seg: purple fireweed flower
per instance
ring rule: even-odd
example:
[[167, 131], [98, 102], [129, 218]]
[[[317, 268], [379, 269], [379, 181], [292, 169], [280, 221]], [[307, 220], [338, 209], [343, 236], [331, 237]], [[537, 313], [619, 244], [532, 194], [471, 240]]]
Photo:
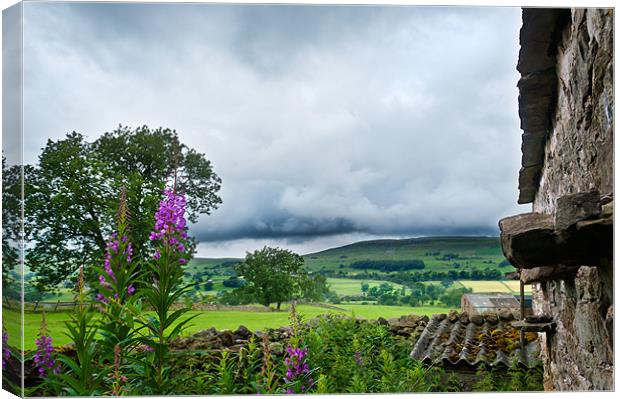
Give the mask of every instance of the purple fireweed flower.
[[42, 335], [35, 340], [37, 350], [33, 358], [35, 367], [38, 367], [39, 377], [45, 377], [50, 372], [57, 374], [60, 370], [60, 365], [56, 363], [56, 360], [52, 357], [54, 349], [52, 342], [52, 337], [44, 335]]
[[186, 221], [184, 217], [186, 202], [185, 198], [183, 194], [176, 194], [171, 188], [164, 190], [164, 198], [161, 202], [158, 210], [155, 215], [155, 223], [152, 231], [149, 236], [150, 240], [155, 242], [160, 248], [156, 250], [152, 259], [157, 260], [161, 259], [162, 252], [164, 251], [161, 247], [166, 247], [165, 251], [167, 256], [179, 257], [178, 262], [182, 265], [187, 263], [187, 259], [184, 256], [187, 250], [186, 243], [181, 240], [187, 239], [186, 226]]
[[133, 284], [130, 284], [127, 289], [127, 293], [130, 295], [132, 295], [135, 291], [135, 286], [134, 288]]
[[154, 230], [149, 237], [152, 240], [162, 239], [165, 235], [169, 235], [168, 240], [172, 240], [171, 244], [174, 245], [178, 239], [172, 236], [176, 233], [181, 233], [181, 237], [185, 238], [182, 234], [186, 224], [184, 217], [185, 207], [186, 203], [184, 195], [178, 195], [173, 192], [173, 190], [167, 189], [163, 192], [165, 197], [160, 203], [159, 209], [155, 215], [155, 223]]
[[104, 303], [108, 303], [108, 301], [103, 294], [99, 293], [96, 295], [96, 299]]
[[284, 379], [286, 383], [294, 383], [298, 382], [302, 384], [300, 388], [302, 393], [309, 389], [313, 386], [314, 382], [310, 375], [311, 371], [307, 362], [307, 357], [308, 349], [306, 348], [287, 347], [286, 351], [287, 355], [284, 360], [284, 362], [287, 367], [286, 373]]
[[107, 274], [116, 282], [116, 278], [113, 271], [111, 267], [111, 256], [110, 252], [108, 252], [104, 260], [104, 269]]
[[120, 281], [127, 281], [124, 277], [124, 266], [132, 262], [133, 248], [128, 236], [124, 235], [120, 238], [118, 232], [113, 232], [108, 242], [103, 264], [104, 273], [99, 276], [99, 283], [105, 290], [96, 295], [96, 299], [104, 303], [108, 303], [110, 298], [122, 299], [126, 290], [131, 295], [130, 289], [124, 283], [122, 287], [116, 285]]
[[3, 331], [2, 334], [2, 368], [5, 369], [6, 365], [7, 362], [10, 357], [11, 352], [8, 346], [8, 340], [9, 336], [7, 331]]
[[358, 351], [356, 353], [355, 351], [354, 358], [355, 360], [358, 365], [362, 366], [364, 365], [361, 353], [362, 352]]

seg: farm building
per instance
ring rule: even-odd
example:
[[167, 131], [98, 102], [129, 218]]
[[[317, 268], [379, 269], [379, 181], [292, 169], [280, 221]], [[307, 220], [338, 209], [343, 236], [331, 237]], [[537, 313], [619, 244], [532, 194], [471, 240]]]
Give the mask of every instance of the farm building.
[[613, 326], [614, 316], [613, 291], [613, 140], [614, 124], [613, 49], [614, 9], [564, 9], [524, 8], [520, 37], [520, 50], [517, 70], [522, 74], [519, 83], [519, 114], [522, 130], [522, 165], [519, 175], [519, 204], [532, 204], [532, 212], [506, 218], [499, 221], [503, 254], [518, 270], [522, 283], [532, 284], [533, 309], [536, 316], [517, 323], [525, 331], [538, 331], [544, 369], [544, 385], [546, 390], [614, 390]]
[[472, 293], [470, 294], [464, 294], [461, 298], [461, 310], [471, 315], [475, 315], [484, 314], [488, 312], [499, 312], [503, 310], [507, 310], [513, 312], [516, 314], [520, 311], [520, 303], [512, 294], [502, 293], [492, 293], [476, 294]]

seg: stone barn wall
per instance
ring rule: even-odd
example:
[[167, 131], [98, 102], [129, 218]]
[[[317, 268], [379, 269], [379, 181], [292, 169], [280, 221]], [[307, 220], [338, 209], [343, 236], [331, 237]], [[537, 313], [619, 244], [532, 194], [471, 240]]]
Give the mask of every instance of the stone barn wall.
[[[519, 66], [552, 59], [553, 66], [542, 65], [537, 73], [544, 73], [555, 81], [524, 90], [520, 81], [520, 115], [525, 133], [523, 145], [524, 164], [520, 174], [520, 203], [533, 202], [533, 212], [552, 215], [556, 213], [556, 202], [561, 196], [594, 190], [613, 198], [613, 9], [580, 9], [564, 10], [524, 9]], [[597, 265], [576, 266], [576, 274], [533, 284], [533, 313], [551, 315], [556, 323], [554, 334], [540, 334], [545, 374], [545, 390], [613, 390], [613, 259], [604, 259]], [[548, 121], [539, 121], [527, 120], [527, 109], [534, 101], [548, 101]], [[532, 50], [541, 34], [547, 28], [547, 46], [537, 53]], [[542, 132], [539, 148], [525, 140], [528, 134]], [[535, 122], [550, 125], [529, 133], [527, 127]], [[528, 156], [541, 159], [534, 169], [525, 163]], [[541, 23], [541, 18], [551, 20], [555, 23], [545, 28]], [[522, 81], [532, 73], [521, 68]]]
[[598, 189], [601, 193], [613, 193], [613, 109], [614, 105], [613, 88], [613, 10], [593, 9], [581, 9], [571, 11], [571, 20], [561, 33], [561, 38], [558, 44], [556, 59], [557, 89], [557, 102], [555, 115], [552, 119], [552, 129], [545, 145], [543, 167], [538, 190], [534, 199], [533, 208], [535, 212], [553, 213], [556, 199], [562, 195]]

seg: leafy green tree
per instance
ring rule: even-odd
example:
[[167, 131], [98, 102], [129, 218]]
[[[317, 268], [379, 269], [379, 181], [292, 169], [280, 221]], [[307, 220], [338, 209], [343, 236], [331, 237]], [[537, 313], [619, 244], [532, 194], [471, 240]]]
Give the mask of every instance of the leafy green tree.
[[463, 288], [454, 288], [446, 290], [440, 297], [440, 301], [449, 307], [453, 307], [458, 308], [461, 304], [461, 298], [463, 294], [469, 293], [473, 292], [471, 288], [467, 288], [461, 287]]
[[21, 211], [21, 193], [22, 169], [20, 165], [7, 166], [6, 159], [3, 154], [2, 161], [2, 221], [3, 225], [2, 230], [2, 279], [4, 295], [13, 297], [15, 299], [19, 299], [19, 286], [16, 286], [15, 270], [19, 262], [19, 250], [18, 245], [21, 227], [20, 219]]
[[279, 310], [281, 303], [292, 299], [302, 291], [307, 278], [307, 274], [303, 267], [304, 261], [301, 256], [285, 249], [275, 248], [265, 246], [263, 249], [247, 254], [244, 262], [238, 263], [235, 267], [237, 274], [245, 279], [248, 283], [243, 289], [254, 297], [256, 301], [265, 306], [276, 303]]
[[81, 264], [86, 266], [87, 277], [92, 278], [93, 265], [100, 264], [105, 252], [105, 239], [113, 230], [117, 198], [121, 185], [126, 188], [127, 202], [132, 228], [129, 234], [134, 247], [134, 253], [139, 257], [144, 255], [153, 218], [165, 186], [173, 178], [178, 189], [187, 195], [187, 217], [190, 222], [196, 222], [200, 214], [208, 214], [222, 202], [218, 194], [221, 181], [204, 155], [180, 143], [176, 131], [162, 128], [150, 129], [146, 126], [133, 129], [119, 126], [116, 130], [104, 134], [93, 142], [88, 142], [82, 134], [73, 132], [56, 141], [49, 140], [39, 156], [39, 162], [26, 177], [25, 200], [27, 223], [36, 227], [33, 231], [33, 248], [28, 251], [26, 260], [30, 269], [37, 273], [37, 284], [50, 290], [75, 272]]
[[315, 275], [308, 274], [306, 275], [302, 274], [299, 283], [301, 287], [301, 298], [311, 301], [321, 301], [326, 298], [329, 294], [329, 288], [326, 276], [319, 274], [313, 274]]
[[364, 294], [365, 296], [368, 293], [369, 289], [370, 288], [368, 283], [366, 282], [362, 282], [361, 285], [361, 290]]

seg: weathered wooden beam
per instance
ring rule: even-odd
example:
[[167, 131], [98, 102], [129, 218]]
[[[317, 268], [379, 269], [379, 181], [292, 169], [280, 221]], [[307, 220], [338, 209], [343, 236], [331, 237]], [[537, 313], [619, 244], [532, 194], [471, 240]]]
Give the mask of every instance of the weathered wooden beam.
[[510, 324], [515, 328], [520, 329], [525, 332], [542, 332], [549, 333], [555, 331], [556, 325], [554, 321], [548, 322], [529, 322], [525, 320], [521, 320], [519, 321], [515, 321]]

